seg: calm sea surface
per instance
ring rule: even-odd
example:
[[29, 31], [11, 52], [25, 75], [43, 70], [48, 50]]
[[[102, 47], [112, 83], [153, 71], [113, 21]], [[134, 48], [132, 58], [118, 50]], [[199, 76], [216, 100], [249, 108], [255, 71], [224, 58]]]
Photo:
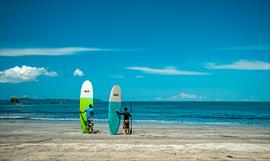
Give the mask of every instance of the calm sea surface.
[[[132, 111], [133, 117], [133, 122], [136, 124], [156, 124], [179, 125], [195, 125], [218, 126], [261, 126], [270, 127], [270, 102], [130, 102], [124, 102], [121, 107], [127, 107]], [[15, 105], [11, 104], [0, 104], [0, 122], [55, 122], [78, 122], [79, 125], [79, 102], [72, 102], [74, 103], [54, 104], [30, 104], [32, 103]], [[95, 122], [105, 123], [107, 122], [108, 108], [108, 102], [96, 102], [94, 106], [95, 114]], [[130, 109], [131, 105], [133, 109]]]

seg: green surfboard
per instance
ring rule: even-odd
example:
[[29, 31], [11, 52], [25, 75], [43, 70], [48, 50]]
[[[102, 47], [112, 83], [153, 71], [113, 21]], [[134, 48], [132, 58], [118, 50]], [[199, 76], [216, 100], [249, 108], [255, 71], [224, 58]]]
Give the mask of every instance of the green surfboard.
[[118, 132], [119, 127], [120, 123], [120, 114], [119, 116], [116, 112], [117, 109], [120, 112], [122, 112], [121, 104], [122, 96], [120, 87], [116, 85], [117, 86], [113, 86], [113, 87], [110, 94], [109, 103], [108, 116], [108, 120], [109, 130], [112, 135], [116, 135]]
[[[90, 81], [86, 80], [87, 81], [84, 81], [81, 88], [80, 99], [80, 111], [82, 111], [89, 107], [89, 106], [91, 103], [94, 108], [93, 101], [93, 90], [92, 83]], [[80, 122], [81, 128], [83, 132], [84, 133], [88, 133], [89, 129], [87, 125], [86, 113], [80, 113]]]

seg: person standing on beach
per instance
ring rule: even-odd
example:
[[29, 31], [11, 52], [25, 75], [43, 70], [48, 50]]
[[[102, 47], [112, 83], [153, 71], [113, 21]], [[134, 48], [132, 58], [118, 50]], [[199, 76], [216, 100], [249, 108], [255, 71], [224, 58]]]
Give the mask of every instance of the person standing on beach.
[[131, 113], [129, 113], [127, 107], [125, 107], [124, 110], [124, 112], [122, 113], [118, 111], [115, 112], [120, 115], [124, 115], [123, 129], [125, 129], [125, 134], [127, 134], [125, 135], [130, 134], [129, 121], [129, 117], [132, 117]]
[[80, 113], [82, 113], [86, 112], [87, 126], [88, 124], [89, 129], [89, 133], [94, 133], [94, 129], [93, 131], [94, 125], [94, 119], [93, 121], [94, 117], [94, 112], [92, 104], [90, 104], [88, 108], [83, 111], [80, 111]]

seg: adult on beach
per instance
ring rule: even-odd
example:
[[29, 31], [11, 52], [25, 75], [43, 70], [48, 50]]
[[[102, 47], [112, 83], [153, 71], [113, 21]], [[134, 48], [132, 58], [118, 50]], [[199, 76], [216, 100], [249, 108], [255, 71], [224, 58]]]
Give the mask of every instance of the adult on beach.
[[132, 116], [130, 112], [129, 113], [127, 107], [125, 107], [124, 110], [124, 112], [122, 113], [118, 111], [115, 112], [120, 115], [124, 115], [123, 128], [124, 130], [125, 128], [125, 134], [127, 134], [125, 135], [130, 134], [129, 119], [129, 117], [133, 117]]
[[94, 129], [93, 131], [94, 125], [94, 112], [92, 104], [89, 104], [89, 107], [86, 109], [82, 111], [79, 112], [82, 113], [86, 112], [87, 126], [88, 124], [89, 131], [87, 132], [92, 133], [94, 133]]

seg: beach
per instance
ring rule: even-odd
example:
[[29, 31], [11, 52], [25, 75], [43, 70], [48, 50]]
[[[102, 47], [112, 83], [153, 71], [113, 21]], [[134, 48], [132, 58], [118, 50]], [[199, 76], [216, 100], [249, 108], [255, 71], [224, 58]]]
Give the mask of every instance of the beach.
[[[76, 0], [1, 0], [0, 5], [0, 155], [0, 161], [270, 161], [270, 16], [270, 0]], [[133, 126], [133, 134], [125, 135], [129, 128]], [[88, 134], [93, 126], [96, 133]]]
[[138, 160], [166, 160], [170, 161], [179, 160], [194, 160], [198, 161], [215, 160], [257, 160], [266, 161], [270, 159], [270, 127], [230, 126], [210, 126], [158, 125], [134, 125], [134, 135], [123, 135], [121, 128], [118, 135], [109, 135], [107, 128], [107, 124], [96, 124], [95, 128], [100, 130], [100, 134], [82, 134], [79, 124], [66, 122], [62, 123], [52, 123], [38, 122], [34, 123], [0, 122], [0, 161], [9, 161], [16, 160], [25, 161], [42, 160], [47, 161], [51, 160], [68, 161], [75, 160], [79, 161], [94, 160], [106, 161], [108, 160], [127, 161]]

